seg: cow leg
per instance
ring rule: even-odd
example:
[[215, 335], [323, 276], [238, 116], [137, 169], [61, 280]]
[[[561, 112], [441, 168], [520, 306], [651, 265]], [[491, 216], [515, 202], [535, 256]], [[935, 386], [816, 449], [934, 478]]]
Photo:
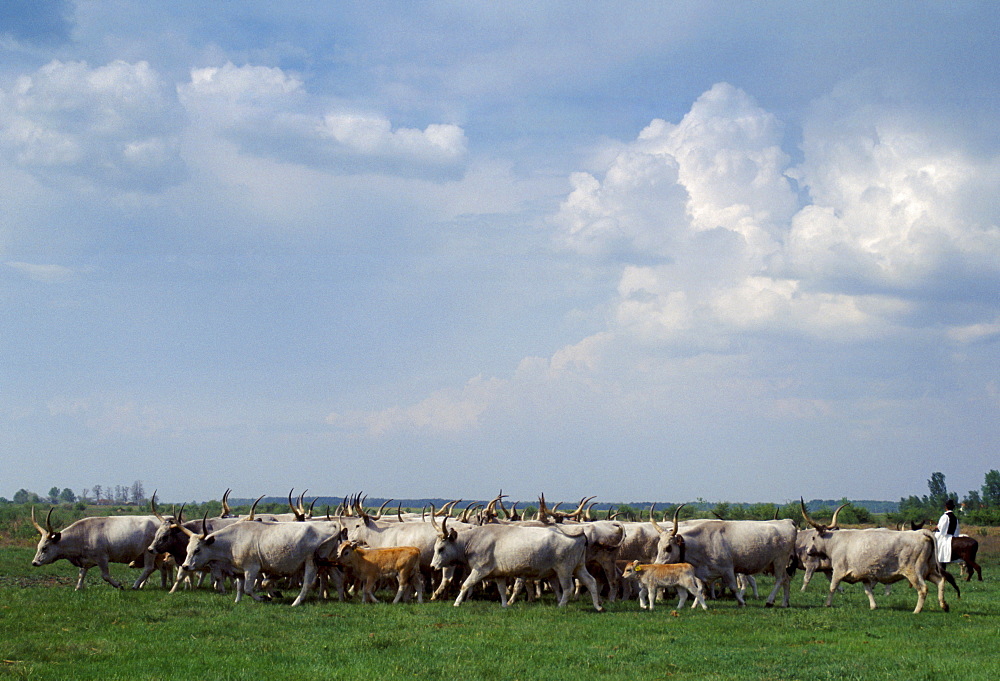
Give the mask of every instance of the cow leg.
[[827, 607], [831, 607], [834, 594], [843, 576], [835, 571], [831, 573], [829, 592], [825, 605]]
[[870, 608], [871, 610], [875, 610], [877, 607], [874, 597], [871, 583], [865, 580], [862, 584], [866, 594], [869, 600]]
[[468, 577], [464, 580], [459, 593], [453, 605], [456, 607], [460, 606], [469, 591], [473, 588], [485, 577], [485, 573], [481, 572], [474, 568], [472, 568]]
[[98, 562], [97, 566], [100, 570], [103, 579], [115, 588], [120, 589], [122, 588], [121, 583], [114, 579], [110, 572], [107, 559], [102, 557]]
[[691, 593], [694, 597], [694, 602], [692, 605], [692, 609], [694, 609], [696, 605], [700, 605], [704, 611], [708, 609], [704, 598], [704, 589], [701, 580], [694, 576], [693, 581], [693, 586], [695, 590]]
[[591, 596], [593, 605], [596, 611], [601, 612], [604, 610], [600, 602], [600, 589], [597, 584], [596, 580], [587, 569], [585, 565], [581, 563], [574, 572], [576, 577], [587, 589]]
[[[775, 577], [775, 584], [765, 603], [765, 607], [773, 607], [775, 599], [779, 590], [783, 591], [782, 607], [790, 607], [790, 577], [786, 571], [778, 569], [776, 564], [773, 565]], [[757, 597], [757, 592], [755, 579], [750, 575], [745, 575], [748, 581], [752, 580], [754, 596]]]
[[[257, 601], [261, 601], [265, 599], [255, 592], [260, 571], [260, 565], [250, 565], [244, 569], [243, 587], [242, 592]], [[238, 592], [236, 601], [238, 603], [242, 594]]]
[[425, 586], [423, 577], [420, 571], [416, 570], [412, 577], [418, 603], [423, 603], [424, 601], [423, 597], [424, 587]]
[[573, 573], [562, 571], [555, 574], [561, 589], [561, 592], [558, 603], [558, 607], [565, 607], [567, 604], [572, 593], [574, 584], [573, 581]]
[[[733, 593], [740, 607], [745, 607], [746, 603], [739, 589], [734, 571], [730, 569], [724, 572], [722, 576], [724, 585], [724, 587], [728, 587]], [[778, 587], [777, 583], [776, 586], [769, 597], [768, 603], [772, 604]]]
[[432, 594], [430, 600], [436, 600], [444, 594], [454, 578], [456, 569], [455, 566], [449, 566], [442, 569], [441, 574], [441, 581], [439, 585]]
[[88, 567], [80, 567], [78, 574], [78, 580], [76, 585], [75, 590], [83, 590], [85, 587], [85, 578], [87, 573], [89, 569]]
[[301, 604], [307, 596], [309, 592], [312, 588], [316, 580], [317, 572], [317, 568], [314, 561], [310, 559], [306, 563], [300, 592], [292, 604], [293, 607]]
[[508, 591], [508, 580], [504, 577], [498, 577], [493, 580], [497, 589], [501, 604], [502, 607], [508, 607], [510, 604], [507, 593]]
[[812, 566], [807, 566], [804, 573], [802, 586], [800, 591], [804, 592], [812, 578], [812, 577], [816, 569]]
[[[143, 570], [140, 576], [134, 581], [132, 588], [135, 589], [142, 587], [148, 578], [156, 568], [156, 555], [148, 550], [144, 552], [143, 559]], [[165, 586], [165, 577], [164, 579], [164, 588]]]
[[678, 600], [677, 609], [678, 611], [682, 609], [687, 599], [688, 595], [688, 590], [682, 586], [678, 586], [677, 589]]

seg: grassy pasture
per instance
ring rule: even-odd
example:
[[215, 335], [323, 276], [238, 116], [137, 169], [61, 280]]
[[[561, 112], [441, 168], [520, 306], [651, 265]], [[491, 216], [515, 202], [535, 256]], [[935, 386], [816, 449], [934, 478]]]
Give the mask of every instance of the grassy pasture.
[[[709, 602], [710, 611], [673, 611], [674, 600], [661, 601], [653, 614], [640, 610], [636, 602], [605, 604], [609, 612], [596, 614], [583, 598], [560, 611], [551, 599], [501, 609], [490, 593], [455, 608], [449, 602], [392, 606], [312, 600], [297, 609], [289, 607], [294, 591], [282, 602], [233, 604], [232, 595], [220, 596], [206, 590], [169, 595], [153, 584], [140, 591], [116, 591], [104, 583], [95, 568], [89, 573], [87, 590], [74, 592], [76, 569], [64, 561], [36, 569], [29, 564], [34, 551], [23, 540], [0, 548], [0, 678], [57, 679], [359, 679], [525, 680], [648, 679], [996, 679], [1000, 671], [1000, 536], [978, 536], [986, 582], [961, 582], [961, 600], [948, 588], [949, 614], [938, 610], [933, 586], [923, 613], [912, 615], [916, 595], [903, 583], [896, 584], [890, 597], [875, 590], [880, 609], [870, 612], [861, 586], [848, 586], [846, 594], [837, 594], [832, 610], [822, 607], [828, 582], [818, 575], [807, 593], [800, 593], [801, 574], [794, 580], [791, 609], [764, 609], [762, 600], [772, 584], [766, 576], [758, 579], [762, 597], [740, 610], [732, 600]], [[111, 571], [125, 582], [136, 572], [116, 564]]]

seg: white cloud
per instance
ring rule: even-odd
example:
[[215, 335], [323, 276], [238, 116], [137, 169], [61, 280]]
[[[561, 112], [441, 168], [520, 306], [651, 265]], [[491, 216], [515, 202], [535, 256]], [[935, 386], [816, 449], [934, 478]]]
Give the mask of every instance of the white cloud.
[[[984, 216], [970, 194], [986, 191], [995, 192], [997, 161], [974, 161], [968, 153], [948, 145], [946, 131], [936, 129], [896, 103], [864, 100], [869, 92], [860, 84], [850, 83], [817, 104], [803, 131], [804, 162], [792, 171], [809, 193], [812, 202], [794, 217], [783, 256], [789, 275], [810, 280], [816, 285], [889, 290], [902, 294], [935, 285], [942, 278], [980, 277], [983, 273], [983, 263], [992, 262], [993, 277], [1000, 273], [1000, 235], [996, 212]], [[981, 184], [992, 176], [994, 186], [988, 189]]]
[[9, 261], [4, 263], [9, 267], [22, 273], [34, 281], [49, 283], [58, 283], [70, 280], [75, 274], [75, 270], [60, 265], [48, 264], [37, 264], [14, 261]]
[[94, 69], [84, 62], [63, 62], [55, 60], [30, 75], [22, 75], [9, 92], [0, 92], [0, 145], [18, 166], [43, 179], [50, 180], [67, 175], [121, 188], [157, 191], [183, 180], [184, 166], [178, 152], [178, 135], [184, 118], [175, 97], [148, 63], [116, 61]]
[[228, 63], [221, 67], [192, 69], [190, 82], [178, 86], [179, 96], [184, 105], [205, 124], [238, 141], [244, 151], [293, 163], [350, 173], [376, 172], [409, 175], [417, 171], [426, 172], [429, 166], [452, 165], [465, 157], [467, 144], [463, 128], [453, 124], [432, 123], [422, 129], [394, 126], [386, 116], [345, 111], [341, 105], [328, 102], [307, 93], [302, 80], [277, 68], [248, 65], [238, 67]]
[[330, 413], [325, 421], [333, 426], [351, 431], [362, 431], [373, 437], [377, 437], [400, 430], [407, 431], [412, 430], [433, 433], [452, 433], [474, 428], [484, 413], [491, 408], [509, 392], [509, 382], [499, 379], [472, 378], [461, 390], [439, 390], [418, 403], [405, 407], [393, 407], [382, 410], [365, 412], [355, 411], [344, 413]]

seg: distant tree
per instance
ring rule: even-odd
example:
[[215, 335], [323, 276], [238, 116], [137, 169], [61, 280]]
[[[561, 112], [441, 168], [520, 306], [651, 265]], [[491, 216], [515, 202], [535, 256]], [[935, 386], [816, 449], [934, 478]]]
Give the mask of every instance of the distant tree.
[[58, 503], [59, 499], [60, 489], [55, 486], [49, 490], [48, 495], [48, 501], [54, 504]]
[[928, 486], [930, 493], [928, 500], [928, 504], [935, 509], [943, 507], [945, 501], [949, 497], [944, 474], [940, 472], [933, 472], [928, 482]]
[[983, 507], [983, 502], [978, 490], [970, 490], [963, 500], [963, 503], [968, 511], [976, 510]]
[[985, 480], [982, 489], [982, 501], [987, 507], [994, 508], [1000, 508], [1000, 471], [992, 468], [985, 476]]
[[137, 505], [142, 504], [145, 500], [145, 495], [142, 481], [138, 480], [133, 482], [130, 491], [131, 501]]
[[40, 502], [38, 495], [28, 490], [21, 488], [14, 494], [13, 501], [18, 504], [32, 503], [36, 503]]
[[88, 499], [90, 490], [87, 488], [83, 488], [81, 491], [80, 497], [80, 501], [85, 503]]
[[59, 495], [59, 501], [67, 503], [74, 503], [76, 500], [76, 496], [74, 492], [69, 488], [64, 488]]
[[93, 486], [93, 491], [96, 504], [100, 504], [102, 496], [103, 488], [101, 485], [98, 484]]

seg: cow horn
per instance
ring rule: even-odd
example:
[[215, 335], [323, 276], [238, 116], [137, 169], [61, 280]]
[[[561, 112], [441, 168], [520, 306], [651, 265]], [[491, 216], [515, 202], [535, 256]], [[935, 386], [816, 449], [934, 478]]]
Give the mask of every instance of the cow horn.
[[314, 514], [314, 507], [319, 498], [320, 497], [316, 497], [311, 503], [309, 507], [306, 512], [306, 518], [312, 518]]
[[256, 507], [260, 500], [264, 498], [264, 495], [259, 496], [254, 502], [251, 507], [250, 512], [246, 520], [253, 521]]
[[434, 505], [430, 504], [431, 511], [430, 514], [430, 521], [435, 530], [436, 529], [440, 535], [441, 531], [436, 519], [436, 511]]
[[231, 515], [231, 509], [228, 504], [228, 497], [231, 492], [231, 488], [227, 488], [222, 497], [222, 516], [227, 517]]
[[45, 525], [47, 530], [50, 535], [56, 534], [52, 527], [50, 520], [54, 507], [50, 507], [46, 517]]
[[290, 509], [293, 513], [298, 520], [299, 515], [298, 510], [295, 506], [292, 501], [292, 494], [295, 488], [291, 488], [288, 494], [288, 504]]
[[840, 511], [845, 507], [849, 505], [849, 502], [843, 504], [836, 509], [833, 514], [830, 525], [830, 529], [839, 529], [838, 520], [838, 516]]
[[182, 522], [182, 517], [183, 509], [186, 504], [182, 504], [181, 509], [175, 517], [175, 521], [178, 527], [189, 537], [196, 536], [194, 532], [188, 529]]
[[374, 520], [378, 520], [382, 517], [385, 507], [393, 500], [390, 498], [383, 503], [376, 514], [373, 518]]
[[151, 510], [154, 516], [161, 522], [166, 522], [162, 515], [158, 511], [156, 505], [156, 498], [157, 490], [155, 490], [151, 497], [150, 502]]
[[202, 524], [202, 538], [206, 538], [208, 534], [207, 527], [207, 522], [208, 510], [206, 509], [204, 513]]
[[444, 538], [448, 538], [447, 521], [450, 516], [446, 516], [442, 519], [441, 530], [441, 536]]
[[673, 528], [670, 534], [672, 537], [677, 536], [679, 527], [678, 522], [679, 513], [680, 509], [684, 507], [687, 503], [683, 503], [675, 508], [673, 519]]
[[182, 516], [184, 507], [187, 503], [182, 503], [182, 505], [177, 513], [175, 517], [175, 522], [180, 525], [183, 521]]
[[36, 529], [43, 537], [48, 536], [49, 533], [43, 528], [39, 525], [35, 518], [34, 509], [32, 505], [31, 512], [31, 521], [33, 525]]
[[665, 532], [664, 531], [657, 522], [654, 515], [655, 503], [652, 503], [650, 510], [650, 522], [659, 535]]
[[812, 519], [807, 512], [806, 507], [804, 503], [804, 499], [800, 497], [801, 512], [806, 522], [814, 528], [821, 532], [824, 532], [828, 529], [827, 526], [821, 524]]
[[401, 502], [399, 502], [397, 508], [397, 515], [398, 521], [402, 523], [404, 521], [401, 514]]
[[515, 501], [512, 505], [511, 513], [509, 519], [513, 521], [518, 521], [522, 518], [517, 512], [516, 506], [517, 502]]

